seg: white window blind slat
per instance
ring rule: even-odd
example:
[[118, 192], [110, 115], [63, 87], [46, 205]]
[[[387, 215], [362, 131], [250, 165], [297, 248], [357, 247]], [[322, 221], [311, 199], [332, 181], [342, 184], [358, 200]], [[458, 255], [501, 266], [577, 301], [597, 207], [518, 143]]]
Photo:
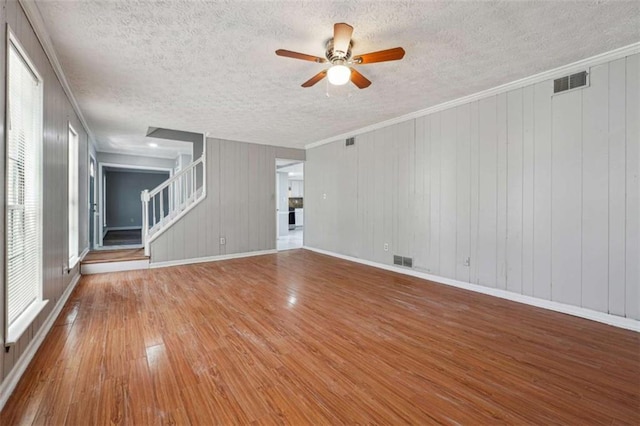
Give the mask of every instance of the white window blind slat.
[[8, 330], [18, 321], [24, 321], [24, 314], [36, 303], [41, 303], [42, 293], [42, 147], [42, 124], [43, 102], [42, 85], [37, 75], [12, 41], [7, 52], [7, 88], [8, 102], [7, 115], [9, 125], [7, 129], [6, 198], [7, 211], [6, 218], [6, 242], [7, 306], [6, 319]]

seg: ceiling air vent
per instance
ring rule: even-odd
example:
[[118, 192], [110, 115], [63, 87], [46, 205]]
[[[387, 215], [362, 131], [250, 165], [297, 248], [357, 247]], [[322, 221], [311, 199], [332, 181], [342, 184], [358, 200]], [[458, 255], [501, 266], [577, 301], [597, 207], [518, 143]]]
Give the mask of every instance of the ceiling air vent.
[[351, 146], [355, 144], [355, 138], [353, 137], [346, 139], [346, 146]]
[[554, 80], [554, 94], [578, 88], [588, 86], [588, 75], [587, 71], [583, 71], [571, 75], [559, 78]]

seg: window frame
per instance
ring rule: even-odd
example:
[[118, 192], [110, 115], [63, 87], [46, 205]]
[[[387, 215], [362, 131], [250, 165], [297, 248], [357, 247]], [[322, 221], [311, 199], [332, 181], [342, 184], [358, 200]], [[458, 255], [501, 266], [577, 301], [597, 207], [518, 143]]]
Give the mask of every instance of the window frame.
[[[79, 134], [69, 121], [68, 126], [68, 132], [67, 155], [68, 159], [67, 176], [67, 193], [68, 197], [67, 201], [68, 213], [67, 223], [68, 241], [68, 270], [73, 268], [78, 264], [80, 251], [79, 248]], [[75, 200], [75, 204], [71, 203]]]
[[[37, 274], [37, 286], [35, 299], [9, 324], [9, 239], [5, 237], [5, 253], [3, 261], [5, 266], [4, 305], [4, 347], [14, 346], [48, 303], [48, 300], [43, 300], [44, 262], [43, 250], [43, 204], [44, 182], [43, 176], [44, 150], [44, 80], [31, 59], [8, 24], [6, 30], [6, 50], [4, 59], [6, 72], [5, 79], [6, 94], [5, 123], [5, 165], [9, 154], [10, 129], [8, 125], [10, 121], [11, 107], [9, 87], [11, 75], [10, 64], [10, 57], [13, 50], [38, 82], [40, 109], [38, 113], [41, 114], [39, 125], [36, 134], [36, 146], [39, 151], [36, 180], [39, 184], [39, 192], [36, 197], [39, 216], [36, 221], [38, 246], [37, 253], [39, 260], [39, 270]], [[8, 232], [8, 179], [9, 169], [5, 168], [5, 209], [4, 222], [5, 232]]]

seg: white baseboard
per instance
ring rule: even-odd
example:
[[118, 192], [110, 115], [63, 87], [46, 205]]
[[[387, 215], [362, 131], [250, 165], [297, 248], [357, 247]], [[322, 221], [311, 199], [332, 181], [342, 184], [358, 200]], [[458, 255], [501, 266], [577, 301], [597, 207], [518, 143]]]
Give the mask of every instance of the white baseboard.
[[583, 318], [638, 332], [640, 332], [640, 321], [629, 318], [622, 317], [562, 303], [533, 297], [495, 288], [487, 287], [429, 274], [406, 268], [383, 264], [312, 247], [304, 246], [303, 248], [308, 250], [338, 258], [362, 264], [443, 284], [456, 287], [521, 303]]
[[148, 258], [143, 260], [117, 261], [98, 263], [86, 263], [81, 265], [81, 274], [84, 275], [129, 271], [134, 270], [149, 269], [149, 262]]
[[77, 274], [68, 286], [47, 318], [38, 331], [31, 340], [24, 352], [7, 375], [0, 385], [0, 411], [1, 411], [33, 358], [56, 320], [65, 304], [81, 278], [81, 274]]
[[90, 249], [88, 246], [87, 248], [85, 248], [79, 256], [78, 258], [80, 263], [88, 253], [89, 253]]
[[159, 268], [192, 264], [198, 263], [213, 262], [241, 258], [265, 255], [270, 254], [276, 254], [277, 250], [266, 250], [249, 252], [237, 253], [232, 254], [215, 256], [196, 258], [179, 260], [160, 262], [152, 262], [149, 267], [152, 268]]
[[123, 226], [119, 227], [107, 227], [105, 228], [106, 232], [110, 231], [114, 231], [133, 230], [140, 230], [143, 228], [140, 226]]

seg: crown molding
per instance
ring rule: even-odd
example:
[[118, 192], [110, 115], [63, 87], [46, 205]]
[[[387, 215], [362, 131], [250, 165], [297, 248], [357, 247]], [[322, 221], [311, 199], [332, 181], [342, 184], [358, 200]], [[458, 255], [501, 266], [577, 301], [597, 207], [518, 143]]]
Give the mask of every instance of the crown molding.
[[43, 19], [35, 0], [17, 0], [24, 11], [57, 77], [73, 108], [90, 139], [89, 143], [97, 143], [94, 135], [87, 123], [77, 101], [72, 92], [55, 51], [53, 43], [50, 37]]
[[556, 78], [591, 67], [635, 54], [640, 53], [640, 42], [626, 46], [550, 70], [546, 71], [466, 96], [394, 118], [377, 123], [324, 139], [305, 145], [305, 149], [309, 149], [358, 135], [431, 114], [502, 93], [521, 88], [529, 85]]

